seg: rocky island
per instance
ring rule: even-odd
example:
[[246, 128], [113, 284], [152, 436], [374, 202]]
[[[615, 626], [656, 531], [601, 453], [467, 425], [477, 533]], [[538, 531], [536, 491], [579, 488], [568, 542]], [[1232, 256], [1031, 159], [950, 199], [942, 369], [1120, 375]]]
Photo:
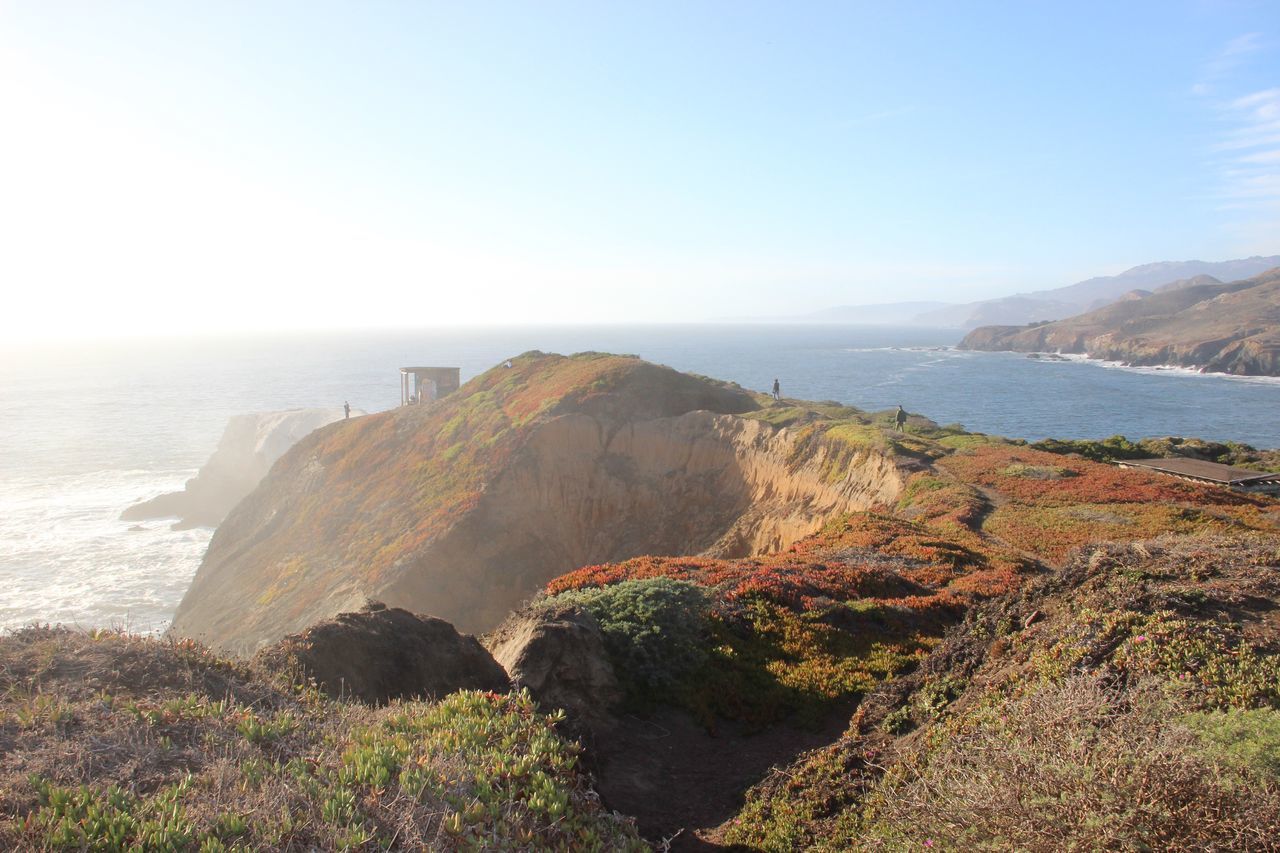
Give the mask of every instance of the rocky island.
[[982, 326], [966, 335], [959, 347], [972, 350], [1071, 353], [1138, 366], [1182, 366], [1203, 371], [1258, 376], [1280, 376], [1280, 267], [1248, 279], [1224, 283], [1205, 275], [1163, 286], [1154, 292], [1136, 291], [1107, 307], [1065, 319], [1022, 326]]
[[1046, 840], [1096, 849], [1269, 849], [1280, 829], [1280, 500], [1108, 464], [1131, 453], [1207, 456], [1274, 469], [1274, 455], [1196, 442], [1046, 442], [1034, 446], [912, 416], [900, 433], [888, 413], [769, 396], [618, 355], [532, 353], [483, 373], [443, 400], [327, 425], [293, 445], [220, 526], [166, 640], [38, 628], [0, 638], [1, 736], [11, 745], [0, 768], [0, 840], [13, 847], [577, 849], [1046, 849]]

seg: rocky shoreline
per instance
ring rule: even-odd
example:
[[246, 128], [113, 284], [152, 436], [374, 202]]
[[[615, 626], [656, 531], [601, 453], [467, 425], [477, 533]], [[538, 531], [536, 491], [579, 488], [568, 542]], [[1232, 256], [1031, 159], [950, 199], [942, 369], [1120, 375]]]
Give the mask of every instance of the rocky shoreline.
[[1134, 366], [1175, 366], [1207, 372], [1249, 376], [1280, 376], [1280, 270], [1273, 270], [1254, 278], [1228, 284], [1195, 280], [1175, 289], [1139, 294], [1099, 310], [1063, 320], [1019, 326], [983, 326], [968, 333], [959, 346], [968, 350], [1082, 354], [1091, 358]]

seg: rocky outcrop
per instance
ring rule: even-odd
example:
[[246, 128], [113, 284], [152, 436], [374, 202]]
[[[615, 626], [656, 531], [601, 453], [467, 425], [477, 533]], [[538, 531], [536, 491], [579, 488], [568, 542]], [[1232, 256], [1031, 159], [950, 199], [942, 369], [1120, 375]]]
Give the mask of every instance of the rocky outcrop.
[[[234, 416], [229, 421], [214, 453], [180, 492], [167, 493], [138, 503], [126, 509], [120, 517], [126, 521], [176, 517], [175, 530], [199, 526], [216, 526], [236, 504], [250, 493], [266, 475], [275, 461], [299, 440], [316, 429], [343, 418], [343, 410], [313, 408]], [[356, 409], [352, 414], [364, 414]]]
[[574, 607], [541, 607], [535, 606], [513, 615], [483, 641], [510, 678], [513, 686], [526, 688], [545, 709], [558, 708], [565, 710], [575, 722], [593, 736], [605, 735], [616, 721], [610, 711], [622, 698], [622, 690], [606, 651], [599, 625], [591, 614]]
[[393, 699], [440, 698], [458, 690], [471, 689], [503, 692], [509, 688], [508, 675], [473, 636], [460, 634], [449, 622], [372, 602], [358, 612], [344, 613], [287, 638], [256, 656], [260, 664], [275, 671], [297, 666], [331, 696], [353, 698], [380, 705]]
[[435, 405], [404, 408], [325, 427], [288, 452], [264, 483], [221, 524], [173, 623], [173, 633], [201, 639], [223, 651], [243, 655], [371, 598], [413, 611], [434, 613], [471, 632], [491, 630], [552, 578], [578, 567], [648, 554], [744, 556], [775, 551], [816, 530], [831, 515], [891, 501], [901, 489], [904, 475], [891, 455], [870, 447], [852, 463], [820, 442], [800, 442], [803, 431], [739, 416], [762, 403], [738, 388], [623, 357], [586, 354], [570, 358], [531, 353], [488, 372]]
[[1205, 276], [1185, 282], [1177, 282], [1148, 295], [1117, 302], [1102, 309], [1060, 321], [1022, 326], [987, 326], [973, 330], [959, 346], [968, 350], [1076, 353], [1137, 366], [1173, 365], [1240, 375], [1280, 375], [1280, 268], [1250, 279], [1224, 284]]

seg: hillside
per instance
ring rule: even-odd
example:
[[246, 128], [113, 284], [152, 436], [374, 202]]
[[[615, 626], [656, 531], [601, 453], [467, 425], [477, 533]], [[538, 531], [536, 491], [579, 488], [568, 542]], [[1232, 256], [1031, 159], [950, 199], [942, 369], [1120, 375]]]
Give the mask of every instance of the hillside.
[[489, 371], [434, 405], [399, 409], [331, 425], [312, 434], [284, 455], [261, 485], [221, 524], [175, 617], [172, 632], [241, 655], [338, 612], [357, 609], [369, 598], [447, 619], [472, 632], [492, 628], [548, 579], [579, 566], [647, 554], [709, 553], [736, 557], [779, 549], [818, 528], [830, 515], [891, 499], [903, 479], [892, 457], [880, 455], [860, 466], [837, 469], [828, 442], [797, 443], [806, 434], [769, 422], [801, 413], [779, 405], [766, 417], [739, 417], [763, 404], [742, 389], [621, 356], [586, 354], [569, 357], [530, 353]]
[[[839, 744], [850, 715], [882, 691], [916, 684], [918, 667], [950, 668], [949, 638], [971, 609], [1019, 595], [1099, 541], [1132, 542], [1174, 534], [1193, 542], [1246, 541], [1271, 544], [1253, 552], [1259, 561], [1274, 561], [1280, 502], [1209, 488], [1026, 447], [1022, 444], [918, 424], [898, 448], [925, 461], [894, 502], [832, 519], [821, 531], [774, 555], [746, 559], [646, 558], [580, 569], [551, 582], [536, 607], [585, 607], [600, 621], [617, 670], [630, 675], [633, 707], [645, 709], [666, 734], [661, 745], [640, 734], [611, 734], [599, 748], [599, 789], [609, 803], [635, 817], [648, 838], [685, 830], [704, 840], [746, 842], [771, 850], [787, 850], [798, 837], [816, 844], [831, 829], [826, 824], [806, 836], [773, 824], [805, 813], [831, 816], [822, 802], [869, 781], [830, 778], [769, 788], [743, 807], [736, 792], [793, 755], [829, 742]], [[637, 607], [646, 613], [642, 624], [703, 636], [697, 655], [659, 653], [631, 622]], [[785, 773], [804, 780], [806, 758]], [[957, 670], [951, 690], [959, 690], [967, 673]]]
[[[1082, 849], [1268, 849], [1280, 828], [1280, 501], [1097, 462], [1139, 452], [1191, 454], [1274, 466], [1274, 454], [1183, 440], [1022, 443], [911, 417], [904, 432], [893, 431], [891, 413], [765, 397], [623, 356], [526, 354], [477, 378], [446, 400], [329, 425], [295, 445], [219, 530], [173, 633], [203, 624], [211, 643], [250, 661], [225, 658], [195, 640], [33, 629], [0, 639], [0, 840], [13, 847], [370, 848], [630, 849], [671, 839], [674, 849], [1052, 849], [1064, 840]], [[477, 640], [437, 618], [493, 630]]]
[[1135, 290], [1157, 290], [1168, 284], [1201, 276], [1212, 277], [1222, 281], [1233, 281], [1258, 275], [1280, 265], [1280, 256], [1254, 257], [1218, 262], [1189, 261], [1148, 263], [1112, 276], [1099, 276], [1061, 287], [949, 307], [917, 316], [916, 322], [923, 325], [954, 326], [971, 329], [987, 325], [1027, 324], [1061, 319], [1100, 308]]
[[989, 326], [973, 330], [961, 344], [961, 348], [996, 351], [1085, 353], [1091, 357], [1139, 365], [1178, 365], [1207, 371], [1251, 375], [1280, 375], [1280, 267], [1255, 277], [1226, 284], [1202, 280], [1185, 282], [1138, 298], [1128, 299], [1088, 313], [1055, 322], [1020, 326]]
[[197, 644], [168, 642], [105, 631], [86, 633], [34, 628], [0, 638], [0, 846], [12, 850], [291, 850], [646, 849], [629, 822], [603, 809], [580, 766], [581, 749], [556, 733], [557, 718], [537, 712], [526, 693], [457, 692], [439, 702], [409, 701], [376, 707], [332, 700], [286, 674], [218, 658]]
[[979, 606], [908, 676], [886, 683], [864, 699], [846, 734], [776, 771], [748, 795], [745, 809], [714, 836], [721, 841], [768, 851], [922, 849], [1273, 850], [1280, 827], [1280, 572], [1274, 535], [1258, 537], [1168, 536], [1130, 544], [1091, 546], [1017, 594]]

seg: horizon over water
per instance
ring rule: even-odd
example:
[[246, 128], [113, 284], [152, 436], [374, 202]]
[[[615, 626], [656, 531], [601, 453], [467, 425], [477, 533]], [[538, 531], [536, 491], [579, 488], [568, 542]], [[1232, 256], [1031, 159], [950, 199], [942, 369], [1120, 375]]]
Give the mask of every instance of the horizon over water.
[[145, 521], [138, 530], [118, 514], [136, 501], [181, 488], [213, 451], [228, 419], [236, 414], [343, 405], [375, 412], [399, 404], [399, 366], [424, 363], [460, 366], [464, 381], [507, 358], [532, 349], [565, 353], [593, 350], [620, 352], [764, 391], [778, 378], [785, 397], [837, 401], [872, 411], [901, 405], [940, 423], [960, 423], [971, 430], [1029, 439], [1180, 435], [1280, 448], [1280, 379], [1211, 376], [1182, 370], [1110, 368], [1093, 362], [1030, 359], [1020, 354], [958, 352], [959, 330], [849, 326], [716, 324], [708, 325], [493, 327], [287, 334], [14, 346], [0, 350], [0, 398], [5, 402], [0, 438], [0, 628], [38, 622], [162, 630], [196, 571], [212, 530], [170, 531], [167, 521]]

